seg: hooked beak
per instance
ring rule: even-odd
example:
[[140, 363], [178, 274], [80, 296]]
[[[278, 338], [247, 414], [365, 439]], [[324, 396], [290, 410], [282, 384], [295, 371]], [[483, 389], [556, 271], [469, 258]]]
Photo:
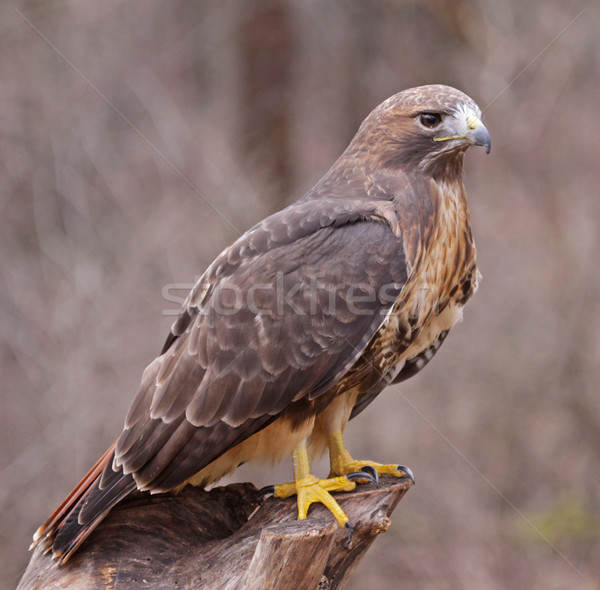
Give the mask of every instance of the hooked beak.
[[[489, 133], [486, 127], [478, 120], [474, 125], [469, 131], [466, 136], [466, 138], [471, 144], [485, 147], [486, 154], [489, 154], [491, 147], [491, 138]], [[468, 125], [471, 127], [471, 124]]]
[[466, 140], [469, 144], [483, 146], [485, 149], [487, 154], [489, 154], [491, 147], [491, 140], [489, 132], [478, 117], [472, 114], [467, 117], [466, 123], [468, 130], [465, 134], [444, 136], [445, 137], [434, 137], [432, 141], [440, 142], [452, 140]]

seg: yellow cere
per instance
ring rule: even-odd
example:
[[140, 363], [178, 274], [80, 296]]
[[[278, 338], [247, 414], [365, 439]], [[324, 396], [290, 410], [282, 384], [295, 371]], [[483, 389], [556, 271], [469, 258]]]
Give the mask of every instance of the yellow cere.
[[470, 130], [473, 130], [477, 128], [481, 122], [479, 118], [473, 115], [469, 115], [467, 118], [467, 124]]

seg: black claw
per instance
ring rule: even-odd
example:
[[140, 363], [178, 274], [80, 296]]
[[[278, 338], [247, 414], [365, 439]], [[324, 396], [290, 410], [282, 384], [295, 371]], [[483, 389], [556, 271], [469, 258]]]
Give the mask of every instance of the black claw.
[[379, 475], [377, 471], [374, 467], [368, 465], [363, 467], [363, 472], [371, 473], [373, 477], [375, 486], [379, 489]]
[[411, 469], [403, 465], [397, 465], [397, 467], [396, 467], [398, 471], [403, 471], [411, 480], [414, 486], [415, 482], [415, 478], [413, 473]]
[[[346, 475], [346, 476], [350, 481], [363, 479], [367, 479], [377, 487], [379, 487], [379, 478], [376, 470], [369, 466], [365, 466], [363, 471], [354, 472]], [[368, 468], [369, 472], [366, 471]]]
[[349, 549], [351, 545], [354, 533], [354, 529], [353, 527], [349, 521], [347, 521], [344, 526], [348, 530], [348, 534], [347, 539], [343, 542], [343, 546], [345, 549]]
[[258, 495], [263, 496], [270, 495], [274, 494], [274, 485], [269, 485], [262, 488], [258, 491]]

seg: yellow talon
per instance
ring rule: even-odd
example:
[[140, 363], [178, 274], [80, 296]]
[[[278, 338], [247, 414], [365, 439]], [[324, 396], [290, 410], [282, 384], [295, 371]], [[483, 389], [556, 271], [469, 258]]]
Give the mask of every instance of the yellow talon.
[[[414, 483], [414, 478], [410, 469], [400, 465], [394, 464], [382, 464], [367, 460], [354, 460], [345, 447], [342, 433], [338, 431], [329, 436], [330, 462], [331, 468], [330, 477], [335, 475], [339, 476], [361, 471], [367, 466], [372, 467], [380, 475], [388, 475], [396, 477], [401, 477], [408, 475]], [[362, 479], [357, 481], [362, 483]]]
[[[382, 464], [367, 460], [353, 460], [344, 464], [341, 469], [341, 473], [348, 474], [359, 471], [362, 471], [365, 466], [370, 466], [380, 475], [388, 475], [396, 477], [403, 477], [406, 473], [395, 464]], [[362, 482], [362, 479], [357, 481]]]
[[311, 504], [318, 502], [324, 504], [332, 513], [341, 527], [347, 527], [348, 518], [330, 492], [345, 491], [352, 491], [356, 486], [355, 482], [351, 481], [344, 475], [322, 480], [311, 474], [306, 447], [302, 445], [294, 451], [294, 469], [295, 481], [287, 483], [275, 485], [273, 495], [280, 498], [285, 498], [297, 494], [298, 514], [298, 520], [305, 519]]
[[287, 498], [291, 496], [296, 494], [296, 482], [287, 482], [289, 483], [278, 484], [274, 485], [273, 496], [279, 498]]
[[[356, 481], [363, 482], [363, 476], [377, 485], [377, 480], [369, 473], [364, 472], [364, 467], [370, 467], [379, 474], [400, 477], [407, 475], [414, 481], [411, 471], [403, 466], [392, 464], [382, 464], [371, 461], [360, 461], [354, 460], [345, 448], [342, 433], [336, 432], [330, 436], [329, 442], [331, 465], [330, 477], [326, 479], [320, 479], [310, 473], [310, 467], [306, 445], [302, 444], [293, 452], [294, 466], [294, 481], [265, 488], [271, 490], [274, 496], [280, 498], [287, 498], [297, 494], [298, 520], [305, 519], [311, 505], [316, 502], [322, 503], [333, 514], [340, 526], [349, 529], [348, 545], [352, 537], [352, 528], [346, 515], [330, 492], [348, 492], [354, 490], [356, 486]], [[356, 474], [355, 478], [349, 477], [352, 473]]]

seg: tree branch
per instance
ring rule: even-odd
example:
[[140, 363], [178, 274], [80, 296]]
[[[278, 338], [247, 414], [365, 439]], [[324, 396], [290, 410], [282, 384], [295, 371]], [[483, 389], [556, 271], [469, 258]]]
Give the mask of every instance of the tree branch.
[[40, 588], [46, 590], [69, 589], [203, 589], [276, 590], [293, 588], [330, 590], [343, 588], [360, 560], [378, 534], [386, 531], [390, 524], [389, 516], [411, 485], [411, 480], [382, 477], [379, 490], [365, 485], [355, 492], [335, 495], [354, 527], [354, 536], [350, 547], [346, 548], [347, 531], [340, 528], [322, 505], [312, 506], [308, 520], [296, 521], [296, 498], [262, 500], [252, 484], [236, 484], [210, 490], [188, 487], [178, 495], [166, 494], [157, 495], [137, 494], [117, 505], [68, 562], [61, 567], [37, 547], [17, 590]]

